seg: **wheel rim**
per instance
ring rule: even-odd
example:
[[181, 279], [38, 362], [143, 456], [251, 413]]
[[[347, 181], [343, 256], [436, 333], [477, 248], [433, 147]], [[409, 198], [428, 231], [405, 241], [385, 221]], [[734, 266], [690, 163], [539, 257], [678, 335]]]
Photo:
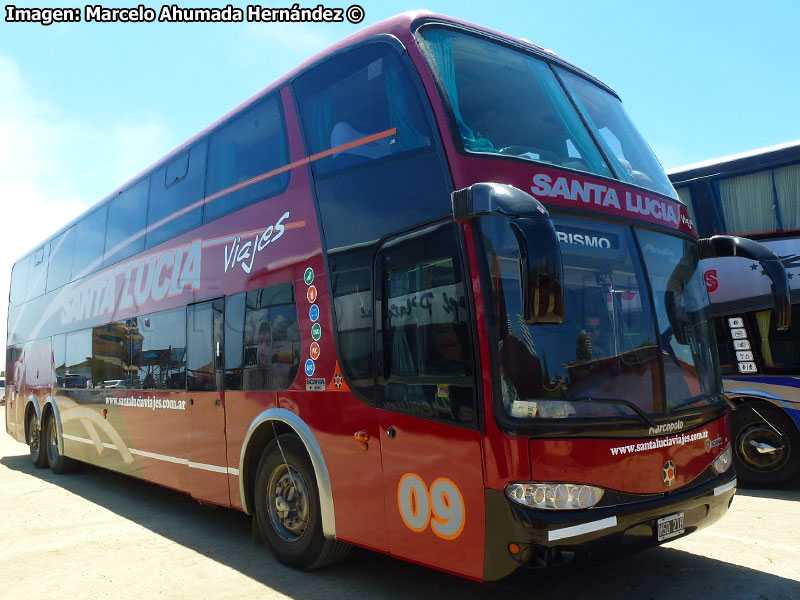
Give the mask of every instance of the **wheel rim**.
[[40, 453], [40, 436], [38, 430], [38, 420], [35, 414], [30, 418], [29, 433], [30, 442], [29, 443], [30, 454], [33, 459], [36, 460]]
[[756, 423], [742, 430], [738, 436], [737, 447], [739, 455], [745, 465], [752, 470], [764, 472], [771, 472], [780, 469], [785, 463], [789, 455], [788, 439], [777, 432], [766, 423]]
[[47, 446], [48, 458], [51, 464], [55, 464], [59, 458], [58, 443], [54, 418], [51, 416], [47, 422]]
[[291, 466], [291, 472], [284, 463], [274, 469], [269, 479], [266, 502], [273, 529], [285, 541], [294, 542], [300, 539], [307, 529], [309, 517], [309, 500], [307, 484], [297, 469]]

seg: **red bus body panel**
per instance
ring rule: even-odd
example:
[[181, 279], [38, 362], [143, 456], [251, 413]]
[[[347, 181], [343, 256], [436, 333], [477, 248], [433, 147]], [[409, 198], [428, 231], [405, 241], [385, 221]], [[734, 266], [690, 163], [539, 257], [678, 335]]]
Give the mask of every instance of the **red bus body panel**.
[[[729, 443], [728, 417], [724, 417], [700, 427], [677, 434], [635, 439], [618, 438], [614, 439], [534, 439], [530, 441], [532, 480], [537, 481], [571, 482], [594, 485], [631, 494], [658, 494], [681, 488], [689, 484], [714, 461]], [[673, 461], [676, 473], [668, 486], [665, 482], [665, 463]]]

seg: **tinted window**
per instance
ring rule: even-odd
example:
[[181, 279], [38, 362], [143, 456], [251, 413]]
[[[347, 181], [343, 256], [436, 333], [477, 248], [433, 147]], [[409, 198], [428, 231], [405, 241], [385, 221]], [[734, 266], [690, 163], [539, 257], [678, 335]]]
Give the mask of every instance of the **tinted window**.
[[685, 407], [708, 396], [721, 393], [722, 387], [717, 367], [716, 344], [712, 344], [713, 334], [708, 295], [702, 276], [696, 244], [679, 238], [650, 231], [638, 230], [636, 234], [641, 248], [651, 286], [662, 355], [668, 410]]
[[311, 155], [322, 152], [322, 158], [312, 161], [316, 191], [326, 243], [329, 250], [345, 250], [353, 245], [374, 242], [387, 235], [451, 214], [449, 174], [430, 126], [433, 118], [422, 99], [426, 97], [408, 56], [398, 54], [392, 45], [375, 42], [330, 59], [299, 78], [294, 84], [300, 107], [305, 138]]
[[221, 333], [218, 329], [222, 324], [222, 299], [191, 306], [188, 309], [187, 336], [187, 389], [199, 391], [214, 391], [216, 387], [215, 370], [215, 358], [217, 349], [222, 353], [222, 344]]
[[91, 367], [92, 357], [92, 329], [83, 330], [66, 334], [65, 369], [62, 380], [63, 388], [86, 388], [92, 381], [92, 371]]
[[466, 296], [453, 226], [449, 224], [414, 234], [402, 242], [389, 244], [381, 251], [382, 281], [382, 303], [383, 402], [386, 408], [454, 422], [475, 423], [477, 417], [472, 380], [472, 353], [470, 345]]
[[754, 319], [757, 327], [758, 336], [754, 341], [760, 352], [764, 368], [769, 372], [797, 374], [800, 364], [800, 341], [797, 334], [800, 329], [800, 305], [796, 304], [792, 306], [792, 319], [789, 329], [778, 331], [773, 309], [757, 311], [751, 315], [751, 323]]
[[132, 364], [138, 367], [137, 377], [144, 389], [185, 389], [186, 310], [182, 308], [143, 316], [129, 320], [130, 327]]
[[27, 295], [27, 299], [35, 298], [42, 295], [45, 291], [46, 284], [49, 253], [50, 245], [46, 244], [33, 252], [30, 258], [28, 276]]
[[46, 291], [50, 291], [58, 288], [71, 281], [71, 275], [75, 235], [74, 234], [75, 228], [72, 227], [50, 242], [50, 255]]
[[338, 151], [313, 163], [314, 172], [318, 174], [396, 155], [432, 144], [430, 133], [413, 83], [401, 65], [400, 58], [390, 46], [383, 44], [371, 44], [330, 60], [299, 80], [297, 85], [301, 98], [301, 112], [312, 155], [332, 149]]
[[10, 303], [17, 305], [24, 303], [27, 295], [28, 273], [31, 257], [29, 255], [16, 263], [13, 268], [12, 273], [10, 295]]
[[676, 197], [674, 189], [650, 147], [633, 125], [618, 98], [591, 82], [565, 70], [558, 68], [557, 70], [586, 122], [605, 152], [606, 157], [614, 163], [614, 170], [620, 179], [655, 191], [670, 197]]
[[[211, 136], [209, 143], [209, 154], [206, 195], [211, 196], [285, 165], [288, 161], [288, 150], [279, 99], [276, 95], [251, 108]], [[288, 185], [290, 175], [287, 171], [246, 186], [241, 189], [229, 191], [205, 205], [204, 222], [210, 221], [239, 208], [280, 192]]]
[[[155, 171], [150, 178], [150, 195], [147, 213], [147, 225], [157, 227], [147, 233], [145, 245], [151, 247], [200, 225], [202, 221], [202, 204], [206, 162], [206, 150], [208, 144], [204, 141], [199, 143], [186, 152]], [[179, 216], [175, 213], [195, 203], [199, 203], [196, 207]], [[185, 177], [175, 177], [182, 172], [183, 164], [188, 160]]]
[[720, 362], [720, 370], [723, 375], [731, 375], [736, 373], [735, 361], [733, 357], [730, 345], [731, 339], [730, 331], [726, 325], [726, 319], [717, 317], [713, 320], [717, 350]]
[[248, 292], [246, 296], [245, 315], [243, 371], [244, 389], [282, 390], [288, 388], [294, 380], [298, 370], [300, 351], [300, 340], [296, 308], [291, 284], [282, 284]]
[[6, 350], [6, 385], [9, 387], [14, 386], [16, 382], [15, 373], [16, 364], [22, 352], [22, 347], [18, 345], [16, 346], [8, 346]]
[[[110, 201], [105, 246], [105, 254], [104, 265], [115, 263], [144, 249], [144, 229], [146, 225], [149, 181], [145, 179], [121, 193]], [[117, 246], [137, 233], [141, 233], [141, 237], [130, 241], [122, 248]]]
[[225, 332], [224, 336], [225, 384], [225, 389], [238, 390], [242, 389], [242, 370], [244, 334], [245, 294], [239, 294], [225, 299], [225, 317], [224, 322]]
[[82, 218], [75, 226], [75, 240], [72, 267], [72, 280], [75, 280], [97, 270], [101, 266], [104, 248], [107, 210], [107, 204]]
[[130, 352], [128, 336], [128, 328], [125, 322], [116, 322], [93, 328], [93, 378], [94, 386], [102, 388], [111, 385], [120, 380], [125, 381], [131, 379], [130, 372]]
[[579, 170], [610, 176], [610, 172], [569, 99], [560, 85], [547, 62], [493, 42], [464, 34], [436, 28], [425, 28], [422, 34], [440, 86], [449, 101], [451, 116], [466, 150], [493, 153], [551, 163]]
[[67, 371], [66, 362], [66, 334], [61, 334], [59, 335], [53, 336], [52, 346], [54, 367], [57, 379], [57, 387], [63, 387], [64, 375]]
[[372, 264], [374, 253], [372, 248], [364, 248], [347, 252], [337, 253], [329, 257], [335, 311], [337, 319], [338, 348], [342, 366], [351, 388], [360, 390], [372, 398], [374, 381], [373, 376], [373, 345], [374, 341], [373, 322]]

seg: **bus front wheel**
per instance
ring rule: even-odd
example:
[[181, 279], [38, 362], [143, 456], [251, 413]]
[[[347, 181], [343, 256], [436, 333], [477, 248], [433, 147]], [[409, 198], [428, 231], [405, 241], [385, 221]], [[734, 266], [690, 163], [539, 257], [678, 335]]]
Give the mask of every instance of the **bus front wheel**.
[[347, 544], [323, 537], [319, 497], [314, 470], [304, 446], [298, 438], [290, 434], [283, 434], [274, 439], [265, 449], [258, 464], [255, 487], [255, 512], [262, 536], [275, 557], [281, 562], [294, 568], [309, 570], [320, 568], [344, 558], [350, 548]]
[[764, 488], [785, 486], [800, 480], [800, 432], [786, 413], [777, 407], [764, 403], [745, 403], [731, 413], [731, 433], [733, 441], [734, 459], [738, 479], [742, 487]]

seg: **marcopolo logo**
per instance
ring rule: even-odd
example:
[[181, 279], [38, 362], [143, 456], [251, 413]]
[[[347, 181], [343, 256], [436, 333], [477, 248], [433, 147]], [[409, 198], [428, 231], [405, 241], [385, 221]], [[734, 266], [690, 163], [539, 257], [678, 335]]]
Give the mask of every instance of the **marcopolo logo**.
[[658, 426], [649, 428], [649, 435], [658, 435], [672, 432], [681, 430], [684, 426], [684, 422], [682, 420], [678, 420], [673, 422], [658, 425]]

